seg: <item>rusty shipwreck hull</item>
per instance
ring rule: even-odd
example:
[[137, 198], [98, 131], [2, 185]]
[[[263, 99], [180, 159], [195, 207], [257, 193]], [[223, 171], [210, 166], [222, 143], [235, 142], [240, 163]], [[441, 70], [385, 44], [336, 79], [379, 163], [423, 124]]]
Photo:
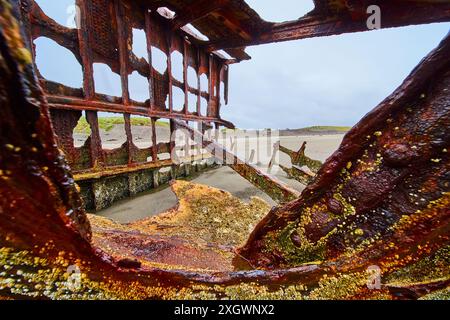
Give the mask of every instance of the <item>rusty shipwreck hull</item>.
[[[345, 137], [340, 147], [323, 165], [314, 181], [304, 190], [300, 198], [281, 208], [274, 209], [253, 233], [248, 243], [240, 252], [248, 258], [252, 257], [256, 265], [273, 267], [282, 264], [286, 257], [275, 249], [271, 254], [264, 255], [268, 238], [277, 237], [276, 233], [291, 227], [290, 237], [295, 247], [301, 236], [313, 246], [324, 240], [322, 254], [324, 259], [334, 259], [345, 253], [346, 246], [354, 248], [369, 239], [378, 238], [384, 244], [397, 237], [394, 230], [397, 223], [408, 224], [407, 220], [422, 219], [428, 210], [437, 215], [435, 222], [439, 222], [439, 228], [425, 219], [416, 225], [418, 234], [411, 233], [403, 239], [405, 249], [418, 238], [432, 232], [438, 241], [448, 242], [449, 196], [449, 164], [448, 149], [449, 145], [450, 109], [449, 89], [450, 85], [450, 65], [448, 57], [450, 52], [450, 40], [448, 35], [436, 50], [430, 53], [395, 92], [361, 120]], [[376, 245], [373, 252], [368, 252], [366, 247], [363, 257], [382, 257]], [[426, 228], [428, 224], [434, 225], [432, 229]]]
[[[248, 298], [264, 295], [271, 298], [416, 298], [446, 289], [449, 285], [448, 250], [450, 238], [449, 160], [448, 156], [450, 117], [450, 41], [448, 37], [418, 66], [397, 91], [369, 114], [347, 135], [338, 151], [325, 163], [314, 180], [297, 200], [276, 208], [259, 223], [244, 247], [238, 251], [236, 258], [248, 261], [253, 270], [221, 272], [144, 267], [134, 261], [119, 260], [92, 244], [92, 231], [75, 184], [73, 175], [64, 155], [58, 150], [47, 99], [38, 83], [29, 44], [18, 20], [19, 8], [12, 2], [1, 0], [0, 19], [0, 149], [0, 258], [4, 270], [0, 277], [0, 295], [5, 297], [58, 298], [207, 298], [213, 297]], [[367, 290], [364, 272], [369, 265], [379, 265], [385, 284], [379, 290]], [[67, 285], [67, 268], [77, 264], [83, 273], [82, 287], [75, 289]], [[433, 277], [414, 278], [401, 282], [403, 272], [408, 275], [409, 267]], [[135, 236], [123, 231], [122, 237], [124, 245]]]

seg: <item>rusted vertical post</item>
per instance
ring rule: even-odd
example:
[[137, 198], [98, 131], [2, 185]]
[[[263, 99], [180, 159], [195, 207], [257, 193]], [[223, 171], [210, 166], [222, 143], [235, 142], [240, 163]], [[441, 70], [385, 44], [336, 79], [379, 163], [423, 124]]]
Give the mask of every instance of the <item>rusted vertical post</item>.
[[97, 167], [102, 167], [104, 163], [104, 156], [101, 141], [99, 128], [98, 121], [98, 116], [96, 111], [86, 111], [86, 116], [88, 124], [89, 123], [91, 131], [90, 142], [90, 148], [91, 162], [94, 169]]
[[84, 95], [86, 99], [90, 99], [94, 98], [95, 94], [95, 88], [93, 75], [92, 54], [91, 49], [89, 45], [90, 41], [89, 34], [89, 17], [88, 13], [90, 12], [88, 3], [84, 0], [76, 0], [76, 4], [79, 9], [80, 19], [79, 17], [80, 25], [78, 30], [78, 34], [80, 53], [82, 61], [83, 75], [83, 85]]
[[133, 142], [131, 126], [131, 115], [127, 113], [126, 113], [122, 116], [124, 116], [124, 124], [126, 135], [127, 140], [128, 158], [128, 164], [132, 164], [133, 162], [133, 150], [132, 145], [133, 147]]
[[[149, 84], [149, 88], [150, 94], [149, 98], [150, 104], [149, 112], [153, 112], [155, 107], [154, 86], [154, 73], [152, 55], [152, 39], [151, 34], [152, 30], [151, 23], [151, 16], [149, 10], [146, 10], [145, 15], [145, 28], [147, 44], [148, 59], [150, 71]], [[151, 118], [151, 128], [152, 150], [151, 148], [152, 156], [152, 162], [158, 161], [157, 141], [156, 132], [156, 120], [153, 118]]]
[[169, 113], [173, 112], [173, 99], [172, 70], [171, 58], [172, 50], [172, 41], [171, 34], [167, 33], [166, 39], [167, 39], [168, 46], [167, 65], [167, 69], [169, 77]]
[[175, 136], [174, 136], [176, 129], [176, 125], [175, 123], [171, 118], [170, 123], [170, 153], [171, 159], [173, 162], [172, 154], [173, 156], [173, 152], [176, 146], [175, 143]]
[[129, 39], [128, 28], [124, 19], [124, 15], [122, 6], [120, 0], [115, 0], [114, 3], [115, 12], [115, 16], [117, 24], [118, 32], [119, 56], [120, 69], [120, 73], [122, 89], [122, 94], [123, 103], [126, 107], [130, 104], [130, 100], [128, 86], [128, 63], [129, 59], [128, 44]]
[[152, 52], [151, 21], [150, 11], [146, 10], [145, 15], [145, 30], [147, 43], [148, 61], [150, 69], [149, 76], [150, 74], [149, 81], [149, 88], [150, 94], [149, 98], [150, 104], [150, 111], [154, 110], [155, 103], [154, 98], [154, 76], [153, 69]]
[[152, 162], [157, 162], [158, 160], [158, 155], [157, 142], [156, 123], [157, 122], [155, 118], [151, 118], [152, 130]]
[[219, 71], [218, 69], [217, 77], [218, 81], [216, 81], [216, 106], [215, 115], [213, 116], [217, 117], [220, 115], [221, 99], [221, 90], [220, 88], [222, 80], [222, 74], [224, 66], [222, 65], [220, 69]]
[[229, 91], [229, 65], [225, 65], [224, 68], [224, 94], [224, 100], [226, 105], [228, 105]]
[[[92, 52], [90, 47], [89, 26], [89, 17], [90, 7], [87, 1], [83, 0], [77, 0], [76, 3], [79, 9], [80, 18], [79, 16], [80, 25], [78, 30], [78, 34], [80, 53], [82, 61], [83, 75], [83, 87], [84, 95], [87, 100], [93, 99], [95, 96], [95, 87], [93, 75]], [[98, 116], [96, 111], [86, 111], [86, 117], [91, 129], [90, 144], [91, 165], [95, 168], [103, 165], [104, 161], [103, 153], [98, 123]]]
[[213, 72], [212, 63], [213, 63], [211, 55], [208, 55], [209, 68], [208, 75], [208, 90], [209, 96], [207, 110], [207, 115], [208, 117], [212, 116], [211, 113], [211, 106], [213, 98], [214, 92], [213, 93], [213, 89], [212, 70]]
[[198, 91], [197, 98], [197, 115], [201, 116], [201, 88], [200, 69], [200, 65], [201, 61], [200, 56], [200, 51], [197, 47], [196, 49], [197, 55], [196, 59], [197, 58], [196, 64], [197, 66], [196, 70], [197, 78], [197, 87]]
[[[129, 36], [128, 27], [126, 23], [124, 15], [123, 8], [119, 0], [115, 0], [114, 3], [115, 12], [115, 16], [117, 24], [118, 32], [119, 53], [120, 75], [121, 79], [122, 95], [123, 103], [126, 109], [130, 105], [129, 86], [128, 76], [129, 64], [129, 52], [128, 48]], [[122, 116], [124, 116], [124, 125], [126, 134], [127, 142], [128, 164], [131, 164], [133, 161], [133, 150], [132, 146], [133, 144], [131, 126], [131, 118], [130, 114], [126, 113]]]
[[184, 91], [185, 96], [184, 103], [184, 114], [188, 114], [189, 107], [189, 103], [188, 94], [189, 94], [188, 87], [188, 51], [186, 39], [183, 39], [183, 71]]

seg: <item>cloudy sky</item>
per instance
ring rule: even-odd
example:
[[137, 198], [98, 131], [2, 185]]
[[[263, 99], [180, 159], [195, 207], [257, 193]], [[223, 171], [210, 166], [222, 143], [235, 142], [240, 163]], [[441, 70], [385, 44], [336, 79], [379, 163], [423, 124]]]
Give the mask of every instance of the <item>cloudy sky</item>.
[[[221, 110], [223, 118], [231, 121], [241, 128], [296, 128], [317, 125], [329, 125], [352, 126], [365, 114], [373, 108], [395, 89], [428, 52], [432, 50], [449, 31], [450, 23], [444, 23], [383, 30], [265, 45], [247, 48], [247, 52], [252, 56], [252, 60], [233, 65], [230, 72], [230, 103]], [[45, 77], [77, 87], [81, 85], [81, 69], [70, 55], [59, 55], [62, 49], [45, 39], [38, 39], [37, 63]], [[298, 18], [307, 12], [312, 8], [312, 1], [284, 0], [280, 1], [264, 0], [246, 0], [264, 19], [279, 22]], [[46, 13], [62, 24], [66, 24], [70, 17], [72, 0], [37, 0]], [[99, 68], [97, 74], [99, 86], [117, 92], [119, 77], [110, 74], [107, 70]], [[136, 82], [136, 91], [145, 92], [145, 84]]]

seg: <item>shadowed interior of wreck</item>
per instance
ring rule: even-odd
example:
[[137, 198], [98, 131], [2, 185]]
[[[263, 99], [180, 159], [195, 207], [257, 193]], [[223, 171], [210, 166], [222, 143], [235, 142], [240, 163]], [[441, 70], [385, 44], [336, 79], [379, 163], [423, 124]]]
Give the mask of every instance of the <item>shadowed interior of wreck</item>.
[[[314, 10], [298, 20], [280, 23], [266, 22], [242, 0], [176, 1], [77, 0], [77, 28], [67, 28], [47, 17], [33, 0], [1, 0], [0, 28], [1, 110], [0, 116], [1, 162], [0, 239], [2, 264], [9, 266], [1, 279], [0, 296], [47, 298], [255, 298], [378, 298], [382, 299], [434, 297], [447, 296], [449, 283], [449, 199], [450, 42], [448, 37], [416, 67], [399, 88], [351, 129], [336, 152], [324, 163], [306, 156], [306, 145], [295, 151], [276, 144], [276, 149], [290, 156], [293, 167], [281, 169], [307, 187], [301, 193], [222, 147], [207, 132], [235, 126], [221, 117], [221, 103], [228, 103], [229, 65], [251, 58], [245, 53], [246, 46], [367, 30], [367, 1], [314, 1]], [[183, 180], [171, 183], [179, 205], [160, 215], [124, 225], [85, 212], [85, 208], [99, 210], [121, 199], [215, 166], [215, 159], [233, 159], [228, 166], [268, 195], [278, 206], [272, 207], [256, 197], [246, 203], [221, 190]], [[45, 36], [71, 52], [82, 67], [83, 81], [81, 89], [46, 80], [35, 65], [35, 40]], [[370, 2], [379, 6], [384, 14], [382, 28], [450, 21], [450, 4], [440, 1], [378, 1]], [[122, 116], [126, 140], [119, 148], [107, 149], [102, 143], [98, 115], [102, 111]], [[194, 143], [187, 148], [206, 150], [182, 165], [173, 157], [177, 143], [159, 138], [158, 126], [163, 119], [171, 134], [183, 129]], [[97, 92], [94, 64], [104, 64], [120, 78], [121, 95], [115, 96]], [[152, 139], [145, 148], [138, 147], [133, 135], [133, 117], [149, 118]], [[139, 102], [132, 98], [130, 75], [139, 76], [148, 82], [148, 99]], [[77, 265], [85, 275], [81, 287], [75, 290], [64, 285], [68, 265]], [[366, 287], [366, 268], [375, 265], [381, 270], [384, 285], [372, 291]], [[146, 57], [138, 57], [132, 49], [134, 29], [144, 32], [147, 43]], [[84, 143], [76, 146], [72, 135], [84, 113], [90, 132]], [[166, 70], [158, 70], [152, 65], [153, 50], [161, 51], [167, 62]], [[172, 58], [181, 60], [182, 72], [172, 73]], [[207, 86], [202, 86], [202, 76], [207, 77]]]

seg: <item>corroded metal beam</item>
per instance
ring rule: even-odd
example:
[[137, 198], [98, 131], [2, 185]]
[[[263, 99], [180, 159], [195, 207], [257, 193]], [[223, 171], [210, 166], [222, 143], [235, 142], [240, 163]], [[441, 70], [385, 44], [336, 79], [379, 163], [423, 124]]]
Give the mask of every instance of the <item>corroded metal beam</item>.
[[[274, 153], [279, 151], [284, 153], [288, 155], [291, 159], [291, 164], [300, 167], [307, 166], [312, 172], [317, 173], [323, 164], [321, 161], [313, 159], [309, 157], [305, 154], [307, 142], [305, 140], [301, 147], [298, 151], [294, 151], [282, 146], [280, 142], [277, 142], [274, 146]], [[272, 161], [269, 166], [273, 166], [273, 161]]]
[[308, 157], [305, 153], [307, 142], [304, 142], [301, 147], [298, 151], [294, 151], [287, 148], [281, 145], [280, 141], [274, 144], [274, 149], [272, 158], [269, 164], [269, 168], [273, 167], [276, 157], [277, 152], [282, 152], [286, 154], [291, 158], [291, 162], [292, 166], [289, 168], [282, 165], [278, 163], [279, 166], [289, 177], [294, 179], [305, 185], [309, 184], [313, 180], [320, 168], [323, 164], [319, 161]]
[[220, 161], [228, 165], [239, 174], [258, 188], [266, 193], [277, 202], [284, 203], [288, 202], [296, 198], [300, 193], [274, 178], [266, 174], [256, 167], [246, 162], [227, 150], [222, 146], [215, 142], [210, 140], [202, 133], [189, 127], [185, 122], [178, 120], [173, 120], [177, 128], [188, 131], [193, 141], [198, 143], [213, 156]]
[[284, 166], [280, 164], [280, 168], [288, 175], [288, 177], [296, 180], [301, 183], [305, 185], [307, 185], [314, 179], [316, 175], [315, 174], [300, 167], [293, 165], [289, 168]]
[[189, 23], [191, 23], [209, 14], [212, 12], [221, 8], [228, 4], [228, 0], [198, 0], [188, 6], [187, 10], [179, 14], [176, 14], [171, 23], [173, 30], [179, 29]]
[[271, 28], [255, 35], [251, 40], [238, 39], [234, 38], [211, 41], [207, 46], [209, 51], [270, 43], [296, 40], [315, 37], [321, 37], [356, 32], [369, 31], [367, 21], [370, 15], [366, 11], [369, 5], [375, 4], [380, 6], [381, 12], [381, 28], [388, 28], [412, 25], [425, 24], [437, 22], [446, 22], [450, 21], [450, 4], [443, 2], [430, 3], [424, 2], [389, 1], [371, 1], [369, 4], [364, 1], [360, 4], [355, 4], [350, 9], [344, 6], [344, 10], [336, 12], [330, 12], [322, 10], [315, 11], [297, 20], [286, 22], [273, 24]]

